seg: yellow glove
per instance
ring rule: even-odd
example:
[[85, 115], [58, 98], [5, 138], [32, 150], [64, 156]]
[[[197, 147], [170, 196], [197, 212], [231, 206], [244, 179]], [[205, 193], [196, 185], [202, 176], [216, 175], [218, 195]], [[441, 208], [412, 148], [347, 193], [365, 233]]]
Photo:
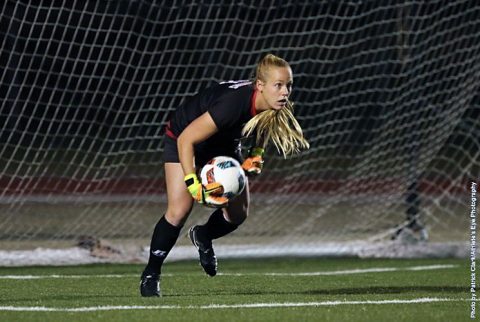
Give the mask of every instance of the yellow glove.
[[262, 148], [256, 147], [251, 150], [248, 158], [246, 158], [242, 164], [242, 168], [243, 168], [247, 175], [257, 175], [261, 173], [263, 166], [264, 160], [263, 162], [264, 149]]
[[196, 174], [194, 173], [187, 175], [184, 179], [188, 190], [194, 199], [199, 203], [218, 208], [226, 207], [228, 204], [228, 198], [222, 196], [223, 192], [223, 186], [219, 183], [216, 182], [208, 184], [204, 186], [200, 183]]

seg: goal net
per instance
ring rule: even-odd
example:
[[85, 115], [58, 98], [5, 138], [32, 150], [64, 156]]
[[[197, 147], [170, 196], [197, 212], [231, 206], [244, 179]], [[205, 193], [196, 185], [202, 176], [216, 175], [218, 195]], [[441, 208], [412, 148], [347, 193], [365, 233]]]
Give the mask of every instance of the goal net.
[[[0, 177], [0, 264], [17, 263], [26, 251], [50, 249], [61, 257], [49, 261], [57, 264], [75, 249], [88, 249], [95, 257], [145, 260], [152, 229], [167, 208], [162, 160], [164, 127], [170, 113], [186, 98], [217, 81], [249, 78], [260, 56], [270, 52], [289, 60], [293, 70], [295, 113], [312, 148], [286, 161], [272, 148], [267, 151], [264, 174], [250, 180], [252, 205], [249, 218], [242, 227], [229, 236], [215, 242], [220, 256], [331, 255], [387, 256], [428, 256], [434, 250], [437, 257], [453, 255], [469, 241], [471, 185], [479, 180], [480, 122], [480, 4], [476, 1], [283, 1], [279, 2], [181, 1], [5, 1], [0, 4]], [[174, 259], [196, 255], [183, 233], [171, 255]], [[210, 210], [196, 205], [186, 226], [206, 221]]]

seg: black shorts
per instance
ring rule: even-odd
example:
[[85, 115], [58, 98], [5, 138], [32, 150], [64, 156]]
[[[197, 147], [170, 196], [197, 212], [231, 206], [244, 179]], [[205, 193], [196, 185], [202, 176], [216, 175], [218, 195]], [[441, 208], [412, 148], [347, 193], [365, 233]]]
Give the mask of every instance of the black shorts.
[[[231, 147], [227, 148], [217, 148], [213, 149], [201, 144], [195, 146], [195, 166], [199, 168], [203, 167], [208, 161], [217, 156], [228, 156], [232, 157], [241, 163], [243, 162], [241, 142], [237, 142], [239, 143]], [[165, 134], [163, 160], [166, 164], [167, 162], [174, 163], [178, 163], [180, 162], [178, 154], [177, 144], [176, 140], [172, 138]]]

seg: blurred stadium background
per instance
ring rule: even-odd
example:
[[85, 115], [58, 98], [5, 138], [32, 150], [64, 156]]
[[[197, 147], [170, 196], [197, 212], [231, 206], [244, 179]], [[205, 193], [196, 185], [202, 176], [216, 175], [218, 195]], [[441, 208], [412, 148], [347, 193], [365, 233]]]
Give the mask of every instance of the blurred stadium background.
[[[242, 228], [217, 243], [219, 257], [305, 255], [387, 257], [468, 256], [470, 213], [470, 184], [479, 178], [480, 124], [480, 4], [476, 1], [256, 1], [76, 1], [6, 1], [0, 5], [0, 217], [0, 265], [101, 261], [144, 261], [152, 229], [165, 210], [165, 187], [163, 181], [163, 128], [170, 113], [187, 97], [217, 81], [249, 78], [260, 56], [270, 52], [285, 58], [293, 66], [295, 111], [312, 149], [285, 161], [272, 149], [267, 152], [264, 174], [251, 180], [252, 214]], [[195, 257], [195, 251], [182, 236], [171, 259]], [[186, 225], [204, 221], [210, 210], [197, 206]]]

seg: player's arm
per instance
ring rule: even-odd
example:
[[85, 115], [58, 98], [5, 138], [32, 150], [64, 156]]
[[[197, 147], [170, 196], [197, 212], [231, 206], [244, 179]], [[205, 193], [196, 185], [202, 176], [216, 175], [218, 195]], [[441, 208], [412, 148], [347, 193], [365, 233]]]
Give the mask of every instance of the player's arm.
[[217, 132], [219, 131], [211, 116], [207, 111], [186, 127], [177, 139], [177, 145], [180, 162], [185, 175], [185, 182], [189, 191], [194, 199], [201, 203], [207, 202], [210, 205], [222, 207], [226, 205], [228, 201], [226, 197], [215, 196], [222, 193], [223, 187], [217, 183], [212, 183], [204, 187], [201, 184], [195, 172], [194, 157], [194, 145], [204, 141]]
[[180, 162], [185, 175], [195, 172], [194, 159], [194, 146], [199, 143], [203, 142], [218, 131], [218, 129], [211, 116], [208, 112], [206, 112], [189, 124], [181, 133], [177, 140], [177, 144]]

